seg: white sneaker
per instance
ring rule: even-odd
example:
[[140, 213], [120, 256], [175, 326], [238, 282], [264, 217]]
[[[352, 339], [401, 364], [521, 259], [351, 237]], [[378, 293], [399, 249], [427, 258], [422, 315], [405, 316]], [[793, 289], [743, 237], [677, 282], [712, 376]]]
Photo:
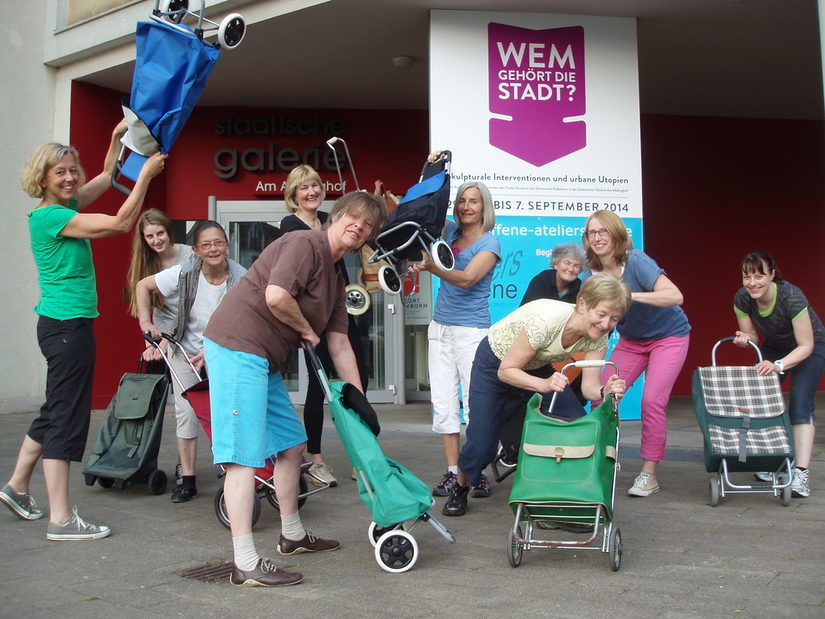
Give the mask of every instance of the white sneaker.
[[308, 470], [308, 481], [315, 486], [320, 487], [327, 485], [331, 487], [337, 486], [337, 481], [333, 474], [332, 468], [322, 461], [321, 463], [313, 463]]
[[645, 497], [650, 495], [659, 491], [660, 488], [656, 478], [645, 472], [641, 472], [635, 479], [634, 483], [628, 491], [628, 495], [634, 496]]
[[773, 483], [773, 474], [769, 472], [755, 472], [754, 475], [755, 479], [760, 480], [758, 481], [769, 483]]
[[809, 471], [806, 469], [801, 469], [797, 467], [793, 467], [793, 474], [791, 486], [792, 495], [796, 497], [807, 497], [810, 495], [809, 478]]

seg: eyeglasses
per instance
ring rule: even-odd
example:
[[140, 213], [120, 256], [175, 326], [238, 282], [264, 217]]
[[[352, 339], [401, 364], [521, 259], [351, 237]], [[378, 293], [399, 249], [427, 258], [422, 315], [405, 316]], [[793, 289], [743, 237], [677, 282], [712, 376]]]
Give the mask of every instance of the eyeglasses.
[[605, 228], [595, 230], [588, 230], [587, 233], [590, 238], [603, 237], [608, 237], [610, 232]]
[[198, 248], [203, 251], [208, 251], [213, 247], [217, 249], [221, 249], [225, 247], [228, 243], [224, 240], [217, 240], [213, 241], [207, 241], [199, 244]]

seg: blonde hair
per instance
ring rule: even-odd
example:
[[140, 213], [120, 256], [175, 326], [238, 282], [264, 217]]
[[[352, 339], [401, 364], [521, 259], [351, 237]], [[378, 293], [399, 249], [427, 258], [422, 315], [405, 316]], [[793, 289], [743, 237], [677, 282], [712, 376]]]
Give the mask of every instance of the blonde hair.
[[[162, 270], [160, 256], [146, 242], [144, 236], [144, 229], [149, 225], [159, 225], [165, 229], [170, 245], [174, 246], [174, 235], [171, 221], [165, 213], [157, 209], [151, 208], [144, 212], [139, 218], [135, 226], [132, 244], [131, 260], [128, 273], [128, 287], [124, 289], [124, 300], [129, 306], [129, 311], [132, 316], [137, 317], [138, 313], [136, 294], [136, 288], [139, 281]], [[162, 295], [152, 293], [152, 307], [160, 307], [164, 304]]]
[[592, 249], [589, 242], [588, 227], [591, 221], [597, 221], [604, 226], [613, 241], [613, 257], [616, 263], [621, 265], [625, 263], [628, 251], [633, 248], [633, 244], [628, 234], [627, 229], [620, 217], [611, 211], [601, 210], [593, 213], [586, 222], [582, 236], [582, 243], [586, 253], [588, 268], [594, 271], [602, 271], [604, 266], [599, 258]]
[[461, 229], [461, 221], [458, 215], [458, 204], [465, 191], [471, 188], [476, 188], [479, 192], [482, 203], [482, 229], [486, 232], [490, 232], [495, 226], [495, 217], [494, 202], [488, 187], [483, 182], [477, 181], [468, 181], [461, 185], [456, 192], [453, 209], [453, 219], [460, 231]]
[[299, 207], [297, 202], [295, 196], [300, 185], [314, 181], [318, 182], [321, 188], [321, 202], [326, 198], [324, 185], [317, 171], [309, 165], [304, 164], [298, 166], [291, 171], [286, 179], [284, 191], [284, 198], [287, 208], [291, 213], [295, 213]]
[[600, 302], [607, 302], [612, 305], [623, 314], [627, 312], [632, 302], [631, 290], [628, 285], [610, 273], [595, 273], [582, 285], [576, 301], [583, 300], [587, 307], [591, 309], [596, 307]]
[[28, 157], [21, 172], [20, 179], [23, 190], [32, 198], [43, 199], [45, 192], [42, 183], [50, 169], [54, 166], [67, 154], [72, 154], [78, 169], [78, 186], [82, 186], [86, 181], [85, 172], [80, 164], [78, 152], [74, 147], [56, 143], [47, 143], [36, 148]]

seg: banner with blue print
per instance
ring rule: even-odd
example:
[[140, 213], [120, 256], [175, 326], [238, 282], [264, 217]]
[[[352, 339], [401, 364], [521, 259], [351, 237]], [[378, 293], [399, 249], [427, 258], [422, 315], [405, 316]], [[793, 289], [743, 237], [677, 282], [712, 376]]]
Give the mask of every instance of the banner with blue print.
[[[640, 125], [635, 19], [551, 14], [433, 10], [431, 14], [430, 51], [430, 83], [431, 147], [452, 150], [452, 191], [465, 181], [482, 181], [489, 189], [495, 203], [496, 225], [492, 232], [501, 242], [502, 256], [494, 272], [490, 294], [490, 311], [494, 322], [512, 312], [519, 304], [532, 277], [549, 268], [552, 247], [565, 243], [581, 243], [585, 221], [595, 210], [611, 210], [623, 219], [636, 248], [643, 249]], [[639, 419], [642, 377], [623, 400], [622, 418]], [[438, 280], [433, 278], [433, 294], [437, 294]]]

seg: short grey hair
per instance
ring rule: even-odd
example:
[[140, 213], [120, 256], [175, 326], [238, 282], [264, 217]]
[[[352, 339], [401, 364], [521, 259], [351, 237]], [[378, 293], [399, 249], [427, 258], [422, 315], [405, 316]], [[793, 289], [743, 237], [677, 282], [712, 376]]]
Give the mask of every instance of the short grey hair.
[[579, 261], [583, 266], [586, 256], [586, 254], [583, 248], [577, 244], [571, 243], [556, 245], [552, 250], [551, 255], [550, 266], [553, 267], [559, 263], [564, 258], [568, 256]]

